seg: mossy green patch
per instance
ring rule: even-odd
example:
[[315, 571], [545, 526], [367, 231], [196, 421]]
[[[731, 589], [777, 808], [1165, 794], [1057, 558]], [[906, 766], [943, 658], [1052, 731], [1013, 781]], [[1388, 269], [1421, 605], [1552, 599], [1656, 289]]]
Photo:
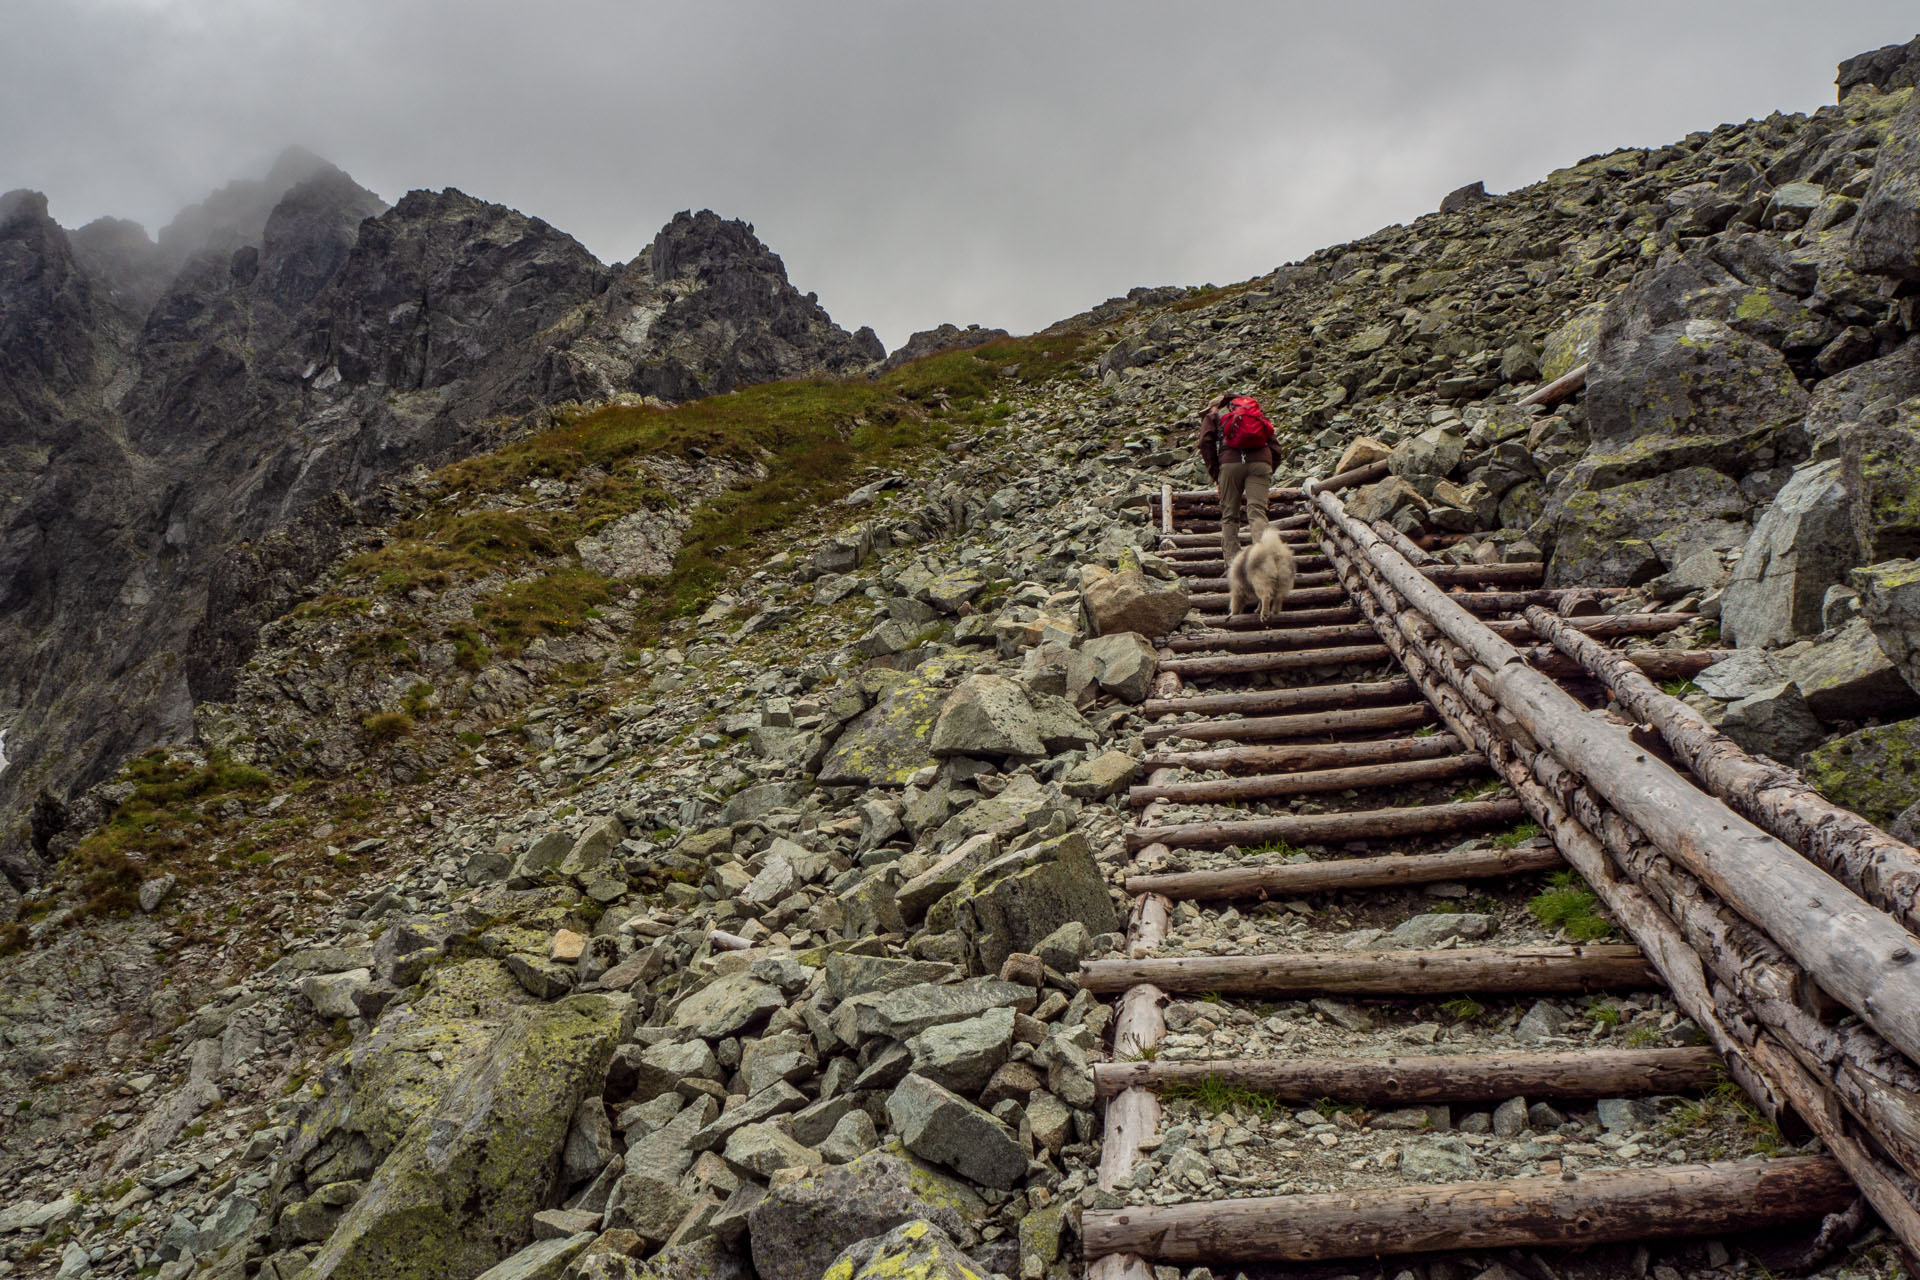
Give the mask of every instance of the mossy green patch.
[[1809, 753], [1804, 767], [1808, 780], [1827, 798], [1856, 812], [1883, 827], [1920, 798], [1920, 718], [1871, 727], [1833, 739]]

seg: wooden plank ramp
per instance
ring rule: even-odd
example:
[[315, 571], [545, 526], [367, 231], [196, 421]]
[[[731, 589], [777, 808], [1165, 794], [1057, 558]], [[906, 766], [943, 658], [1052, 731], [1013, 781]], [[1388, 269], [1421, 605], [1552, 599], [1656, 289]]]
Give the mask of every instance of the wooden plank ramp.
[[[1296, 1262], [1726, 1236], [1798, 1222], [1840, 1238], [1868, 1204], [1909, 1251], [1920, 1245], [1920, 1077], [1905, 1047], [1905, 1002], [1920, 995], [1897, 956], [1880, 978], [1853, 971], [1881, 937], [1920, 923], [1920, 853], [1832, 808], [1777, 765], [1753, 765], [1654, 684], [1699, 673], [1726, 653], [1678, 645], [1690, 614], [1608, 612], [1615, 589], [1546, 588], [1540, 564], [1446, 564], [1433, 556], [1463, 535], [1416, 539], [1351, 518], [1333, 493], [1362, 477], [1274, 492], [1268, 508], [1303, 568], [1278, 618], [1227, 617], [1215, 495], [1162, 489], [1154, 505], [1162, 554], [1186, 576], [1196, 612], [1162, 644], [1154, 695], [1143, 704], [1146, 778], [1132, 790], [1127, 954], [1085, 962], [1080, 985], [1116, 1003], [1112, 1059], [1094, 1068], [1105, 1111], [1098, 1185], [1110, 1198], [1083, 1215], [1083, 1251], [1097, 1280], [1151, 1280], [1153, 1265]], [[1776, 939], [1753, 922], [1804, 908], [1746, 904], [1738, 878], [1716, 878], [1718, 830], [1744, 815], [1833, 876], [1816, 913], [1862, 931], [1853, 943]], [[1683, 814], [1664, 827], [1631, 797], [1597, 792], [1612, 757], [1581, 735], [1608, 701], [1668, 741], [1659, 754], [1695, 765]], [[1502, 679], [1528, 690], [1524, 725], [1488, 687]], [[1556, 736], [1587, 755], [1576, 769], [1541, 744]]]

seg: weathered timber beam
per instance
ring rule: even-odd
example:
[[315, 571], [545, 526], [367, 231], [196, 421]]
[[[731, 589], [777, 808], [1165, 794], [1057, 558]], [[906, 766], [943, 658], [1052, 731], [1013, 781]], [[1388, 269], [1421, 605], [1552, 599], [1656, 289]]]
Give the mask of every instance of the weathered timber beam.
[[1243, 718], [1234, 720], [1148, 725], [1143, 731], [1143, 738], [1148, 744], [1175, 737], [1199, 741], [1218, 740], [1255, 741], [1367, 732], [1414, 727], [1430, 722], [1434, 714], [1426, 704], [1403, 705], [1294, 715]]
[[1258, 653], [1171, 659], [1161, 663], [1161, 669], [1177, 673], [1184, 678], [1225, 676], [1258, 672], [1295, 670], [1320, 666], [1333, 666], [1381, 661], [1388, 656], [1385, 649], [1378, 643], [1283, 651], [1278, 653]]
[[1920, 934], [1920, 851], [1816, 793], [1795, 770], [1753, 757], [1705, 722], [1691, 706], [1668, 695], [1614, 653], [1580, 635], [1552, 613], [1530, 610], [1528, 616], [1535, 628], [1588, 673], [1601, 680], [1631, 715], [1657, 728], [1676, 755], [1721, 799], [1774, 835], [1787, 842], [1861, 896], [1902, 921], [1909, 930]]
[[1323, 1099], [1377, 1106], [1496, 1102], [1515, 1097], [1581, 1099], [1668, 1093], [1705, 1089], [1724, 1077], [1717, 1055], [1707, 1047], [1683, 1048], [1432, 1055], [1379, 1058], [1318, 1058], [1113, 1061], [1094, 1064], [1095, 1087], [1103, 1097], [1136, 1087], [1162, 1089], [1170, 1085], [1194, 1085], [1213, 1077], [1292, 1103]]
[[1112, 994], [1149, 982], [1165, 992], [1276, 996], [1338, 994], [1395, 998], [1494, 993], [1585, 992], [1654, 987], [1660, 984], [1637, 947], [1613, 944], [1379, 952], [1310, 952], [1237, 956], [1192, 956], [1084, 961], [1076, 976], [1082, 987], [1097, 994]]
[[1641, 1169], [1598, 1170], [1488, 1182], [1398, 1187], [1086, 1211], [1082, 1228], [1087, 1257], [1127, 1251], [1167, 1263], [1289, 1261], [1531, 1246], [1566, 1246], [1739, 1232], [1836, 1213], [1851, 1204], [1856, 1193], [1839, 1165], [1827, 1157], [1813, 1156]]
[[1340, 890], [1508, 876], [1557, 868], [1565, 864], [1557, 850], [1548, 847], [1481, 850], [1356, 858], [1131, 876], [1125, 881], [1128, 893], [1154, 892], [1175, 900], [1202, 901], [1276, 897]]
[[1209, 781], [1134, 786], [1129, 789], [1129, 802], [1138, 807], [1160, 798], [1175, 803], [1215, 803], [1321, 793], [1330, 791], [1406, 785], [1463, 777], [1487, 771], [1486, 761], [1477, 752], [1358, 766], [1278, 774], [1266, 774]]
[[1528, 407], [1536, 405], [1551, 406], [1575, 394], [1585, 386], [1588, 372], [1588, 364], [1582, 363], [1560, 377], [1537, 389], [1516, 403], [1520, 407]]
[[1296, 844], [1339, 843], [1358, 839], [1393, 838], [1510, 825], [1523, 819], [1527, 812], [1518, 800], [1493, 800], [1312, 815], [1290, 815], [1241, 820], [1141, 827], [1129, 830], [1124, 836], [1129, 851], [1162, 842], [1171, 848], [1213, 848], [1281, 841]]
[[1786, 951], [1822, 987], [1914, 1060], [1920, 1060], [1920, 985], [1909, 976], [1920, 955], [1905, 925], [1859, 899], [1796, 851], [1699, 789], [1637, 744], [1620, 727], [1600, 721], [1470, 614], [1449, 603], [1433, 584], [1345, 512], [1331, 494], [1314, 499], [1386, 580], [1430, 622], [1486, 669], [1501, 707], [1529, 734], [1671, 858]]
[[1403, 700], [1418, 695], [1412, 681], [1402, 676], [1382, 680], [1339, 683], [1288, 689], [1207, 694], [1182, 697], [1154, 697], [1142, 703], [1142, 713], [1148, 718], [1188, 712], [1203, 714], [1268, 713], [1319, 708], [1340, 708], [1361, 704]]
[[[1230, 647], [1244, 637], [1247, 642], [1240, 647], [1260, 647], [1267, 630], [1222, 630], [1177, 634], [1169, 637], [1167, 646], [1176, 653], [1206, 651], [1210, 649]], [[1289, 611], [1285, 614], [1291, 629], [1351, 624], [1359, 618], [1358, 612], [1350, 604]]]
[[[1798, 1006], [1799, 982], [1760, 973], [1743, 982], [1749, 961], [1772, 949], [1766, 941], [1718, 942], [1715, 930], [1730, 926], [1732, 915], [1700, 893], [1691, 878], [1673, 866], [1550, 755], [1517, 734], [1472, 669], [1472, 658], [1413, 626], [1408, 601], [1392, 590], [1322, 511], [1321, 524], [1343, 549], [1343, 579], [1384, 640], [1406, 644], [1401, 659], [1453, 731], [1480, 746], [1665, 980], [1679, 1007], [1700, 1026], [1725, 1059], [1728, 1072], [1769, 1116], [1780, 1120], [1789, 1106], [1812, 1127], [1890, 1228], [1911, 1249], [1920, 1248], [1920, 1218], [1914, 1177], [1889, 1166], [1887, 1150], [1909, 1171], [1915, 1168], [1913, 1067], [1881, 1042], [1877, 1051], [1864, 1042], [1874, 1033], [1857, 1025], [1826, 1034]], [[1852, 1111], [1875, 1140], [1862, 1137], [1842, 1108]], [[1620, 873], [1625, 869], [1647, 881], [1648, 888]], [[1508, 737], [1489, 730], [1497, 722]]]
[[[1373, 637], [1373, 627], [1363, 622], [1324, 626], [1299, 625], [1256, 631], [1212, 631], [1171, 637], [1168, 647], [1176, 653], [1241, 652], [1360, 641]], [[1559, 620], [1563, 625], [1592, 636], [1606, 638], [1663, 633], [1697, 620], [1697, 615], [1677, 613], [1636, 613], [1585, 617]], [[1541, 637], [1526, 619], [1502, 619], [1486, 623], [1495, 633], [1510, 640], [1530, 641]]]
[[1298, 771], [1316, 770], [1342, 766], [1430, 759], [1469, 749], [1448, 733], [1421, 737], [1406, 737], [1345, 743], [1318, 743], [1283, 746], [1252, 746], [1176, 752], [1144, 757], [1142, 767], [1147, 769]]

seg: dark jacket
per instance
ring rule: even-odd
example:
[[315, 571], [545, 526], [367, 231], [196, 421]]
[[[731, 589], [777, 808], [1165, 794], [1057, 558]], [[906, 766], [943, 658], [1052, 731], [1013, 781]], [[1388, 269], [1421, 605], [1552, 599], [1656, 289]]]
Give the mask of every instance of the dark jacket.
[[1266, 446], [1252, 450], [1233, 450], [1224, 448], [1221, 439], [1219, 419], [1216, 412], [1210, 411], [1202, 415], [1196, 438], [1196, 445], [1210, 477], [1217, 481], [1222, 461], [1275, 464], [1276, 460], [1273, 448]]

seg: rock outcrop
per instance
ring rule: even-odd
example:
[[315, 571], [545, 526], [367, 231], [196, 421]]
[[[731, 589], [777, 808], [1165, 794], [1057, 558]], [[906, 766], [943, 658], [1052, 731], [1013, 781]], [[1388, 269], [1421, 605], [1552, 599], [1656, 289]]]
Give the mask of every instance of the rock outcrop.
[[781, 261], [742, 224], [707, 213], [678, 215], [633, 265], [608, 270], [573, 239], [536, 218], [454, 191], [410, 193], [391, 209], [340, 171], [305, 153], [289, 153], [264, 181], [235, 183], [182, 215], [153, 243], [133, 224], [103, 221], [69, 234], [52, 221], [42, 196], [19, 191], [0, 199], [0, 647], [16, 658], [0, 677], [9, 763], [0, 780], [0, 859], [18, 888], [58, 852], [50, 825], [28, 840], [18, 819], [39, 792], [62, 798], [100, 779], [134, 751], [189, 736], [194, 703], [227, 698], [263, 624], [299, 600], [380, 485], [411, 467], [470, 452], [509, 419], [557, 402], [637, 392], [678, 401], [769, 379], [864, 370], [884, 354], [870, 330], [849, 336], [788, 282]]

